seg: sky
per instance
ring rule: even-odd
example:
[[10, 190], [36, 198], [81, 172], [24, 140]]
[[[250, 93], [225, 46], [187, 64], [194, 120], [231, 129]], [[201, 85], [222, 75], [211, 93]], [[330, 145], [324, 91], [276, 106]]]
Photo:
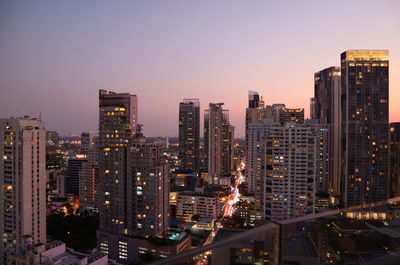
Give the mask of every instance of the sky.
[[179, 102], [186, 98], [200, 98], [202, 123], [204, 111], [210, 102], [225, 102], [225, 108], [230, 110], [230, 122], [236, 127], [235, 136], [244, 136], [245, 111], [249, 90], [258, 91], [267, 104], [282, 103], [289, 107], [304, 107], [308, 118], [310, 98], [314, 96], [313, 77], [314, 73], [327, 67], [340, 65], [340, 53], [349, 49], [389, 49], [390, 60], [389, 85], [390, 121], [400, 121], [400, 1], [235, 1], [160, 1], [29, 1], [1, 0], [0, 8], [0, 118], [28, 115], [38, 117], [40, 111], [47, 130], [58, 130], [62, 135], [79, 134], [83, 131], [97, 132], [98, 122], [98, 89], [137, 94], [139, 102], [139, 120], [146, 136], [177, 136]]

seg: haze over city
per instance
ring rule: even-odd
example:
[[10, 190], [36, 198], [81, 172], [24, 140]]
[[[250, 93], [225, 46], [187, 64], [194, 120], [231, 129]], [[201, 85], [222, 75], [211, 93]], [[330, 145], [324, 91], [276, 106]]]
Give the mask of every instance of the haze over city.
[[[379, 5], [372, 1], [344, 1], [326, 2], [314, 1], [273, 3], [266, 1], [255, 1], [250, 3], [239, 1], [205, 1], [111, 2], [87, 1], [81, 2], [41, 1], [19, 2], [3, 0], [0, 4], [0, 85], [2, 93], [0, 100], [0, 112], [2, 117], [29, 115], [38, 117], [40, 110], [47, 129], [59, 130], [61, 134], [78, 134], [83, 130], [98, 132], [98, 89], [103, 88], [108, 90], [136, 94], [139, 99], [139, 122], [144, 124], [144, 134], [150, 136], [178, 136], [177, 115], [180, 101], [184, 98], [200, 98], [201, 117], [210, 102], [225, 102], [224, 108], [229, 109], [231, 123], [236, 127], [235, 136], [244, 136], [244, 121], [248, 90], [255, 90], [264, 96], [265, 104], [284, 103], [290, 107], [303, 107], [308, 117], [310, 100], [313, 95], [313, 74], [324, 67], [340, 65], [339, 53], [349, 49], [388, 49], [390, 53], [390, 73], [400, 72], [400, 3], [396, 1], [381, 1]], [[390, 121], [400, 120], [400, 75], [390, 74]]]

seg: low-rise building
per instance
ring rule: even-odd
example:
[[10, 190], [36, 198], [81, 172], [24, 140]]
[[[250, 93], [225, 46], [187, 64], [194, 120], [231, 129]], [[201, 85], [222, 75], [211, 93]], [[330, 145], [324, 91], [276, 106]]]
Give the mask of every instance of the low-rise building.
[[215, 218], [217, 216], [218, 206], [218, 196], [214, 193], [195, 192], [189, 191], [183, 191], [178, 194], [176, 201], [177, 206], [176, 217], [183, 220], [187, 222], [190, 221], [193, 215], [198, 215], [201, 217], [211, 217]]

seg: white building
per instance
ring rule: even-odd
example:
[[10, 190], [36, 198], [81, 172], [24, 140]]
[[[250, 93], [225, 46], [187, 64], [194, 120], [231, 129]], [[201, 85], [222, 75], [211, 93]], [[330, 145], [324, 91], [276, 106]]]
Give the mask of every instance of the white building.
[[17, 118], [10, 119], [0, 119], [0, 177], [1, 186], [0, 193], [0, 231], [2, 242], [0, 245], [0, 252], [3, 254], [9, 251], [20, 250], [23, 236], [28, 234], [32, 236], [33, 243], [46, 242], [46, 171], [45, 164], [46, 132], [43, 123], [37, 119]]
[[313, 128], [303, 124], [287, 123], [289, 124], [270, 128], [269, 136], [262, 142], [262, 150], [263, 154], [261, 163], [263, 164], [263, 183], [261, 200], [263, 200], [263, 219], [270, 221], [277, 221], [314, 213], [316, 176], [316, 148], [318, 139]]
[[201, 217], [209, 217], [216, 218], [218, 211], [218, 196], [215, 194], [204, 193], [188, 191], [183, 191], [185, 192], [181, 192], [177, 195], [176, 204], [177, 204], [176, 217], [183, 219], [187, 222], [191, 221], [191, 217], [194, 215], [198, 215]]

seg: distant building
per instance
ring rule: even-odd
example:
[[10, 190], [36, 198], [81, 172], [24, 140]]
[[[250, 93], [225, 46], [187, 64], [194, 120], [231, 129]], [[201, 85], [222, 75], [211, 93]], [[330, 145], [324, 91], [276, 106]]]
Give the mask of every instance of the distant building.
[[181, 165], [180, 169], [185, 171], [192, 172], [198, 172], [200, 168], [200, 104], [198, 99], [184, 99], [183, 102], [180, 102], [179, 109], [179, 158], [181, 162]]
[[387, 199], [388, 195], [389, 163], [389, 107], [389, 63], [387, 50], [349, 50], [341, 53], [341, 144], [341, 158], [343, 162], [341, 176], [341, 201], [345, 207], [380, 201]]
[[59, 143], [59, 133], [56, 131], [46, 131], [46, 143], [50, 144], [51, 145], [58, 145]]
[[73, 159], [68, 159], [67, 172], [64, 182], [65, 188], [65, 192], [66, 194], [70, 194], [79, 195], [79, 175], [83, 164], [88, 162], [88, 158], [75, 158]]
[[400, 122], [390, 123], [390, 167], [389, 190], [389, 197], [392, 198], [400, 196]]
[[86, 154], [93, 145], [93, 137], [92, 133], [88, 132], [83, 132], [81, 135], [81, 153]]
[[207, 155], [207, 159], [209, 179], [208, 184], [225, 185], [229, 185], [223, 181], [223, 177], [230, 176], [233, 166], [233, 149], [234, 127], [229, 124], [229, 111], [222, 108], [223, 103], [209, 103], [209, 109], [205, 110], [204, 123], [204, 144]]
[[98, 152], [98, 145], [96, 142], [87, 152], [87, 161], [82, 163], [81, 171], [80, 169], [79, 174], [79, 204], [81, 210], [86, 209], [91, 209], [98, 208], [98, 189], [99, 175]]
[[28, 234], [31, 235], [33, 244], [46, 241], [46, 170], [45, 166], [46, 140], [46, 133], [44, 125], [41, 121], [34, 119], [12, 119], [0, 119], [0, 153], [1, 157], [0, 162], [0, 179], [1, 183], [0, 196], [0, 231], [2, 242], [0, 245], [0, 252], [2, 256], [9, 251], [17, 251], [21, 249], [23, 245], [23, 236]]

